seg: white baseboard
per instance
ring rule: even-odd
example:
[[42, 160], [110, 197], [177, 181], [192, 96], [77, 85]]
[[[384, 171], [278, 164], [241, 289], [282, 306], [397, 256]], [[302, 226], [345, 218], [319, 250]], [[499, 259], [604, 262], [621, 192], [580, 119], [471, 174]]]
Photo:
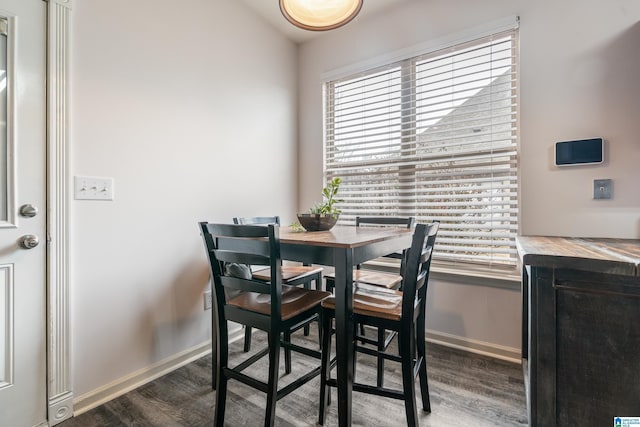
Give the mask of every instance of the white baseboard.
[[[141, 369], [128, 375], [78, 397], [74, 401], [74, 416], [79, 415], [105, 403], [173, 371], [206, 355], [211, 352], [211, 340], [186, 350], [150, 366]], [[243, 328], [230, 333], [229, 341], [232, 342], [242, 337], [244, 333]]]
[[427, 330], [426, 335], [426, 341], [441, 345], [466, 351], [514, 363], [521, 364], [521, 351], [520, 349], [472, 339], [445, 333]]
[[114, 381], [88, 393], [82, 395], [74, 400], [74, 416], [79, 415], [105, 403], [166, 374], [174, 370], [208, 354], [211, 352], [211, 340], [182, 352], [148, 367], [146, 367]]

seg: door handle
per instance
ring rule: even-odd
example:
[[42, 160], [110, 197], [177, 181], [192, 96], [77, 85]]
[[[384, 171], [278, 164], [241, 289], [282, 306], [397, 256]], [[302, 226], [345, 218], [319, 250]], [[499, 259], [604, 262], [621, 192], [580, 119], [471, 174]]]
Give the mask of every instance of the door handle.
[[19, 245], [24, 249], [32, 249], [38, 246], [39, 242], [39, 240], [38, 236], [34, 235], [26, 235], [21, 237], [19, 241]]

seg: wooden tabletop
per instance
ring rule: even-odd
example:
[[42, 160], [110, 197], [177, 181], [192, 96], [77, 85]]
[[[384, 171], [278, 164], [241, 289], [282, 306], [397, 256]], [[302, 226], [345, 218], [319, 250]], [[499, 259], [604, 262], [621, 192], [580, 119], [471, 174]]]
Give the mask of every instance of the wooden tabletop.
[[538, 267], [567, 268], [596, 272], [636, 276], [640, 276], [640, 240], [634, 239], [577, 238], [537, 236], [518, 236], [517, 241], [518, 254], [523, 265], [529, 265]]
[[396, 227], [334, 226], [331, 230], [314, 232], [300, 231], [294, 231], [287, 227], [280, 227], [280, 241], [284, 243], [303, 243], [307, 245], [316, 246], [353, 248], [387, 240], [396, 238], [400, 236], [411, 236], [414, 231], [409, 229]]

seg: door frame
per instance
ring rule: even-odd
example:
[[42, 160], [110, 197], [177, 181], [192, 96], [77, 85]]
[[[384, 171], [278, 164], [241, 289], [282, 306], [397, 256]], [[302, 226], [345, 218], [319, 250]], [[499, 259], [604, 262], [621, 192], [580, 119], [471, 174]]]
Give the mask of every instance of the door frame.
[[49, 425], [53, 426], [73, 416], [73, 390], [71, 364], [70, 296], [69, 277], [69, 205], [70, 201], [69, 170], [69, 112], [70, 24], [72, 0], [44, 0], [47, 4], [47, 35], [46, 39], [47, 65], [46, 75], [47, 83], [47, 120], [46, 124], [47, 176], [46, 214], [47, 270], [47, 416]]

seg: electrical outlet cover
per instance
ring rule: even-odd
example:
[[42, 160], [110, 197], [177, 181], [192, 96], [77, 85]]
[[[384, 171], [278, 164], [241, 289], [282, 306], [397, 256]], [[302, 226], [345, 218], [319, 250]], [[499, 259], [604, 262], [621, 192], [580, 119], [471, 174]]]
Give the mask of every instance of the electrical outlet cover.
[[204, 310], [208, 310], [212, 308], [212, 296], [211, 291], [208, 291], [203, 294], [204, 296]]

